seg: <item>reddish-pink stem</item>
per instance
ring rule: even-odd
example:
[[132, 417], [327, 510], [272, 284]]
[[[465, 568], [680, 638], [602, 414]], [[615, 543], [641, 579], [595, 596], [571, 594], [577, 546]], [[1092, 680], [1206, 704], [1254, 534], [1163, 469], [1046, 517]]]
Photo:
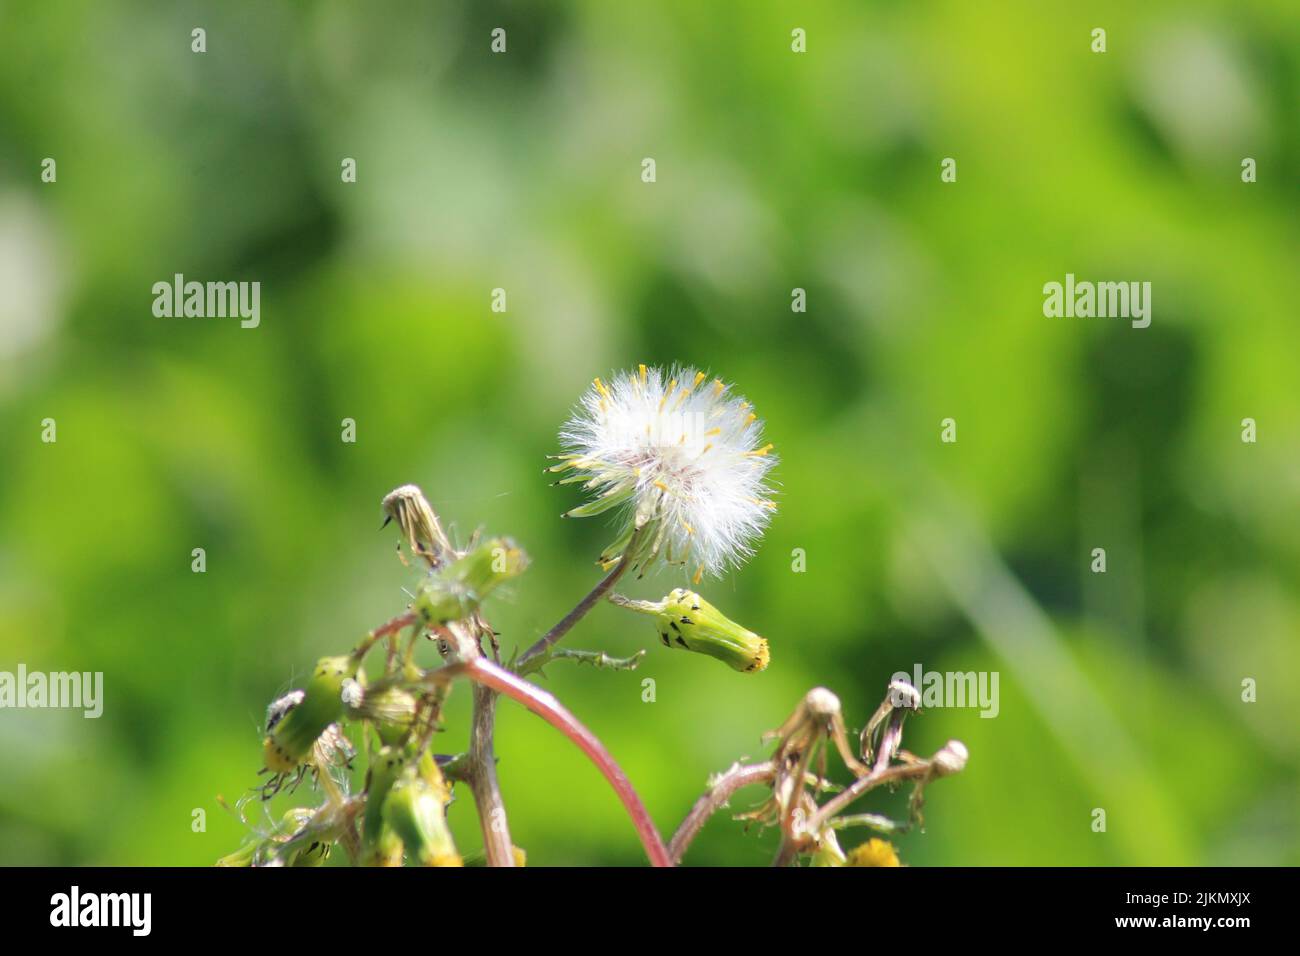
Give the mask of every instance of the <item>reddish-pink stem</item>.
[[711, 816], [724, 806], [736, 791], [748, 785], [771, 782], [776, 770], [770, 760], [761, 764], [748, 766], [737, 765], [712, 783], [708, 791], [699, 798], [672, 838], [670, 845], [670, 856], [675, 864], [680, 863], [687, 848]]
[[582, 750], [600, 770], [620, 798], [630, 816], [652, 865], [659, 867], [671, 867], [672, 863], [663, 840], [627, 776], [599, 740], [550, 693], [483, 658], [476, 658], [460, 665], [460, 670], [471, 679], [515, 700], [559, 730]]
[[418, 621], [417, 615], [412, 612], [407, 612], [393, 618], [371, 631], [362, 641], [353, 653], [359, 657], [364, 654], [379, 640], [391, 634], [397, 633], [406, 627], [413, 625]]

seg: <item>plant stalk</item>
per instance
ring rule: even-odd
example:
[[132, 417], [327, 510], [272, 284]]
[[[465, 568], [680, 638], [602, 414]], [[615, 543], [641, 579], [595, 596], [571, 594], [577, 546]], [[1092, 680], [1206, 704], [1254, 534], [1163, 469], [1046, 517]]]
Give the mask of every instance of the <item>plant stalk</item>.
[[470, 745], [466, 774], [480, 820], [487, 865], [509, 867], [515, 866], [514, 848], [510, 835], [496, 771], [496, 760], [494, 750], [494, 733], [496, 692], [480, 683], [475, 683], [473, 690], [473, 712]]
[[669, 855], [674, 865], [680, 863], [685, 851], [710, 817], [727, 804], [730, 797], [738, 790], [748, 785], [771, 782], [776, 773], [771, 760], [763, 763], [749, 766], [739, 765], [733, 767], [713, 782], [707, 792], [701, 796], [673, 835], [669, 847]]
[[630, 567], [641, 532], [637, 530], [633, 534], [618, 563], [564, 618], [555, 625], [541, 638], [528, 648], [516, 663], [516, 670], [521, 668], [535, 658], [543, 654], [555, 644], [607, 594]]
[[927, 761], [910, 764], [897, 764], [873, 769], [871, 773], [858, 779], [851, 785], [821, 806], [808, 825], [809, 831], [818, 832], [832, 818], [845, 809], [863, 795], [881, 784], [928, 777], [933, 771]]
[[582, 750], [604, 775], [622, 802], [630, 817], [652, 865], [666, 867], [672, 865], [667, 848], [629, 779], [599, 740], [551, 694], [484, 658], [478, 657], [456, 665], [450, 665], [430, 676], [446, 679], [463, 674], [484, 688], [512, 698], [559, 730]]

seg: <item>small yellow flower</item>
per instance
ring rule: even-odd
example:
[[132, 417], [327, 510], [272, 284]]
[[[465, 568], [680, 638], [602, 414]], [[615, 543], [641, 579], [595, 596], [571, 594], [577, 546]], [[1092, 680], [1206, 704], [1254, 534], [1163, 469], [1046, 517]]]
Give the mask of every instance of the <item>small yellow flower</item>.
[[846, 865], [853, 867], [897, 867], [901, 865], [895, 849], [892, 844], [885, 840], [878, 838], [872, 838], [865, 843], [860, 845], [849, 852]]

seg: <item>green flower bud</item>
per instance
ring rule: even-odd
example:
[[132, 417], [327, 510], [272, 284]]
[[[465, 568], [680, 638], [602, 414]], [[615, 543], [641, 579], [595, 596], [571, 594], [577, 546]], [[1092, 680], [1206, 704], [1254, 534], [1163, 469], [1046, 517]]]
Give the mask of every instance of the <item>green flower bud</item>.
[[431, 752], [425, 750], [420, 754], [416, 764], [416, 772], [431, 785], [446, 795], [448, 803], [452, 794], [437, 760]]
[[250, 867], [255, 864], [260, 842], [255, 840], [247, 842], [234, 852], [218, 859], [213, 866], [234, 868], [243, 867]]
[[768, 643], [765, 639], [728, 618], [694, 591], [678, 588], [658, 602], [638, 601], [615, 595], [610, 598], [616, 604], [655, 616], [657, 629], [665, 646], [684, 649], [712, 656], [724, 662], [737, 671], [746, 672], [762, 671], [767, 667], [770, 659]]
[[456, 850], [445, 816], [447, 797], [446, 788], [431, 783], [411, 766], [391, 788], [383, 803], [383, 820], [403, 842], [412, 861], [424, 866], [462, 866], [462, 861]]
[[412, 692], [397, 686], [387, 686], [371, 690], [354, 683], [349, 687], [353, 693], [344, 695], [348, 716], [353, 719], [371, 720], [383, 744], [397, 744], [405, 739], [413, 722], [417, 708], [417, 698]]
[[528, 555], [509, 538], [494, 538], [449, 564], [431, 573], [418, 594], [413, 608], [426, 624], [440, 625], [468, 617], [475, 612], [489, 593], [502, 583], [522, 573], [529, 563]]
[[344, 704], [342, 696], [345, 681], [356, 677], [361, 660], [352, 656], [324, 657], [319, 661], [300, 701], [289, 705], [288, 712], [276, 720], [268, 720], [268, 733], [264, 741], [264, 758], [268, 769], [276, 774], [291, 771], [307, 756], [316, 740], [343, 714]]
[[286, 811], [280, 823], [268, 833], [259, 833], [249, 839], [236, 851], [220, 859], [214, 865], [218, 867], [246, 867], [276, 865], [300, 866], [307, 867], [321, 865], [329, 858], [334, 833], [316, 833], [311, 829], [317, 813], [309, 808], [297, 807]]
[[276, 841], [279, 845], [274, 855], [268, 859], [267, 865], [281, 865], [297, 867], [309, 867], [320, 866], [328, 860], [334, 844], [339, 840], [350, 825], [351, 815], [346, 805], [327, 804], [313, 810], [306, 808], [293, 808], [284, 815]]
[[390, 791], [405, 769], [408, 761], [397, 747], [383, 746], [375, 753], [369, 769], [366, 788], [366, 806], [362, 825], [363, 859], [366, 865], [389, 866], [400, 865], [402, 857], [402, 841], [383, 820], [383, 805]]

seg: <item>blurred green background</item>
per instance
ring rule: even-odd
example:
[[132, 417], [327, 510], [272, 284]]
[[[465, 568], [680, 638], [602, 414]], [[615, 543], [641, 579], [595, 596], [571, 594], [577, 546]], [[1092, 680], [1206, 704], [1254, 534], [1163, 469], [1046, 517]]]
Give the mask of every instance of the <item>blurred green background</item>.
[[[597, 579], [591, 560], [610, 535], [601, 520], [559, 521], [579, 499], [541, 474], [559, 426], [591, 378], [640, 363], [692, 362], [734, 382], [756, 405], [780, 454], [781, 508], [755, 560], [702, 593], [771, 640], [772, 668], [742, 676], [705, 657], [665, 651], [644, 619], [601, 606], [568, 637], [569, 647], [650, 652], [636, 674], [552, 665], [545, 683], [606, 741], [669, 834], [714, 772], [751, 755], [812, 685], [829, 685], [860, 728], [896, 670], [998, 670], [1000, 715], [935, 708], [910, 723], [904, 745], [926, 755], [954, 736], [971, 748], [968, 771], [929, 790], [926, 828], [898, 841], [907, 864], [1300, 864], [1300, 262], [1300, 12], [1290, 3], [612, 3], [0, 3], [0, 669], [104, 671], [105, 712], [97, 722], [59, 711], [0, 711], [0, 863], [207, 864], [237, 846], [246, 829], [217, 805], [257, 782], [263, 709], [313, 664], [401, 609], [409, 580], [380, 524], [380, 497], [401, 482], [418, 482], [462, 541], [477, 527], [518, 537], [535, 564], [491, 611], [508, 648], [530, 644]], [[536, 864], [637, 864], [644, 858], [615, 797], [570, 744], [512, 702], [502, 702], [497, 745], [513, 836]], [[1153, 325], [1042, 316], [1044, 282], [1079, 279], [1152, 281]], [[154, 318], [152, 283], [186, 278], [262, 282], [261, 321]], [[766, 864], [775, 842], [719, 815], [687, 856], [690, 863]], [[471, 801], [463, 794], [450, 811], [463, 851], [480, 847]], [[460, 690], [437, 749], [461, 749], [470, 698]], [[628, 591], [654, 598], [680, 582], [667, 572]], [[1089, 573], [1092, 548], [1107, 548], [1108, 573]], [[944, 417], [958, 421], [957, 444], [938, 441]], [[904, 793], [859, 804], [899, 812]], [[942, 158], [957, 159], [958, 182], [940, 183]], [[207, 54], [190, 52], [193, 27], [207, 29]], [[508, 53], [488, 50], [496, 26], [507, 28]], [[1108, 29], [1108, 53], [1089, 51], [1096, 26]], [[807, 30], [808, 53], [790, 52], [792, 28]], [[358, 182], [340, 182], [342, 158], [356, 158]], [[807, 289], [807, 313], [790, 311], [792, 288]], [[57, 159], [57, 183], [39, 181], [44, 157]], [[657, 160], [657, 183], [640, 181], [642, 158]], [[1241, 442], [1244, 417], [1257, 419], [1258, 443]], [[1258, 161], [1258, 183], [1239, 178], [1245, 156]], [[194, 547], [206, 548], [207, 573], [190, 572]], [[1241, 702], [1242, 679], [1258, 681], [1258, 702]], [[342, 418], [356, 419], [356, 444], [340, 441]], [[507, 289], [508, 312], [489, 310], [495, 287]], [[57, 444], [40, 442], [45, 417], [57, 420]], [[1107, 810], [1107, 833], [1092, 832], [1092, 808]], [[207, 810], [207, 832], [192, 832], [192, 809]], [[642, 678], [655, 678], [657, 701], [642, 703]]]

